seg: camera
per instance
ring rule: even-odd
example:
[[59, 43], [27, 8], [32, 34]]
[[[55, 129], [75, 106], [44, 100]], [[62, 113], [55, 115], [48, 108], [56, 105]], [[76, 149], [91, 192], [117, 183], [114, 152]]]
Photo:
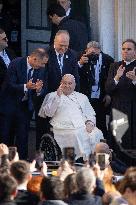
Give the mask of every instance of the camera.
[[17, 147], [9, 147], [9, 160], [12, 161], [13, 160], [15, 156], [17, 151]]
[[89, 60], [87, 61], [91, 64], [95, 64], [94, 65], [96, 64], [98, 59], [99, 59], [99, 55], [97, 54], [93, 54], [95, 53], [91, 54], [87, 56]]

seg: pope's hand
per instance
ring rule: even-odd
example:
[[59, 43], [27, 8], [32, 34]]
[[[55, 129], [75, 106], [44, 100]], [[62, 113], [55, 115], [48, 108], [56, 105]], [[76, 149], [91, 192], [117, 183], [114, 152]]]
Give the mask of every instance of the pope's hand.
[[61, 96], [63, 92], [62, 86], [61, 84], [57, 90], [57, 95], [60, 97]]
[[90, 121], [89, 120], [86, 124], [86, 131], [89, 133], [91, 133], [94, 128], [94, 123], [93, 123]]

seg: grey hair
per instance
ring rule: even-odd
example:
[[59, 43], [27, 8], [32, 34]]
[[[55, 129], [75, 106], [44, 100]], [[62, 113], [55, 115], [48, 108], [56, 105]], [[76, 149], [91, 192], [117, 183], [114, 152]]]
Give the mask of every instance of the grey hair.
[[76, 179], [78, 190], [79, 192], [92, 193], [95, 187], [96, 183], [96, 178], [92, 169], [91, 168], [83, 167], [85, 168], [81, 168], [77, 173]]
[[101, 47], [99, 43], [100, 42], [95, 41], [91, 41], [87, 44], [87, 48], [92, 48], [90, 47], [101, 49]]
[[66, 30], [60, 30], [56, 33], [55, 38], [56, 40], [56, 37], [62, 34], [65, 34], [70, 38], [69, 32]]
[[70, 77], [75, 83], [75, 77], [71, 74], [65, 74], [62, 78], [62, 82], [64, 79], [65, 78]]

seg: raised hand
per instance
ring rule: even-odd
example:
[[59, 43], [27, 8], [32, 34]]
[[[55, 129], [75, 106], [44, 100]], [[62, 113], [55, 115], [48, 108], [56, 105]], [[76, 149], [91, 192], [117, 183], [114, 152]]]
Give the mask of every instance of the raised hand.
[[80, 59], [79, 63], [81, 64], [79, 65], [85, 65], [83, 64], [88, 63], [89, 57], [88, 59], [87, 54], [83, 54]]
[[87, 122], [86, 123], [86, 131], [89, 133], [91, 133], [95, 126], [93, 125], [95, 124], [90, 121], [89, 121]]
[[9, 154], [9, 150], [7, 146], [8, 145], [3, 144], [2, 142], [0, 145], [0, 158], [2, 155], [6, 155]]
[[133, 67], [135, 68], [131, 71], [129, 71], [126, 73], [126, 77], [127, 77], [133, 81], [136, 81], [136, 72], [135, 74], [136, 67]]
[[117, 81], [119, 81], [120, 77], [123, 75], [125, 68], [125, 66], [124, 68], [122, 64], [120, 67], [119, 65], [119, 67], [116, 74], [115, 79]]
[[57, 95], [60, 97], [61, 96], [63, 92], [62, 86], [61, 84], [57, 90]]

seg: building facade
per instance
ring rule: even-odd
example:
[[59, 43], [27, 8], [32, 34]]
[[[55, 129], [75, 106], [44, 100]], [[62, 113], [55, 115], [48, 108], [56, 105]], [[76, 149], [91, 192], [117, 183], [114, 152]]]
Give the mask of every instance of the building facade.
[[[75, 3], [75, 8], [80, 10], [84, 16], [87, 12], [88, 13], [86, 18], [90, 20], [91, 34], [91, 39], [101, 42], [102, 50], [107, 53], [113, 57], [117, 60], [119, 60], [121, 56], [121, 42], [127, 38], [132, 38], [136, 40], [136, 1], [134, 0], [86, 0], [88, 1], [82, 0], [71, 0], [72, 3]], [[21, 41], [22, 55], [28, 54], [32, 49], [40, 46], [45, 47], [49, 45], [50, 33], [50, 26], [46, 14], [46, 10], [48, 6], [54, 0], [21, 0]], [[88, 12], [89, 8], [89, 14]]]

